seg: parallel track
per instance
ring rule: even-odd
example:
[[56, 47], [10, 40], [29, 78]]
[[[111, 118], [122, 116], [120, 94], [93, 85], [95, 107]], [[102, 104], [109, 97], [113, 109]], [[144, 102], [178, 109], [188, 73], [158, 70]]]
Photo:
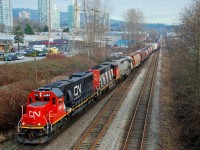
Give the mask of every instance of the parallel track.
[[158, 52], [157, 50], [153, 57], [152, 61], [149, 68], [142, 88], [139, 95], [138, 101], [135, 108], [134, 107], [131, 119], [131, 120], [128, 124], [128, 129], [125, 134], [124, 141], [122, 142], [123, 144], [121, 149], [126, 150], [126, 149], [131, 150], [135, 150], [144, 149], [145, 141], [144, 139], [146, 135], [147, 131], [147, 124], [148, 116], [150, 109], [151, 105], [151, 101], [153, 93], [154, 85], [154, 78], [157, 67], [159, 50]]
[[134, 78], [138, 72], [139, 68], [136, 68], [133, 73], [131, 73], [128, 77], [122, 84], [119, 89], [115, 92], [115, 94], [111, 97], [106, 105], [96, 118], [91, 124], [91, 125], [84, 134], [81, 138], [76, 144], [76, 145], [71, 148], [75, 150], [80, 149], [94, 149], [98, 148], [98, 144], [105, 131], [111, 122], [114, 116], [118, 110], [125, 97], [131, 86], [133, 81], [134, 81]]

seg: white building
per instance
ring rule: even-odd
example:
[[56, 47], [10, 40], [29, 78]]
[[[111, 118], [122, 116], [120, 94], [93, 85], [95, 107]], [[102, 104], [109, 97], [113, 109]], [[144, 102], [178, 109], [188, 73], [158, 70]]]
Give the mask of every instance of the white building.
[[23, 12], [19, 12], [19, 19], [22, 20], [29, 19], [30, 20], [31, 19], [30, 12], [22, 11]]
[[39, 17], [40, 27], [48, 26], [50, 29], [51, 30], [55, 30], [59, 28], [60, 26], [60, 15], [59, 11], [56, 6], [54, 0], [38, 0], [38, 9]]
[[68, 6], [68, 26], [71, 30], [73, 28], [75, 30], [79, 30], [80, 28], [80, 9], [78, 5], [76, 5], [73, 1], [73, 4]]
[[5, 25], [6, 29], [7, 29], [11, 30], [13, 27], [13, 18], [12, 9], [11, 0], [0, 0], [0, 24], [1, 24]]
[[52, 10], [53, 11], [52, 18], [52, 24], [51, 27], [52, 25], [52, 30], [58, 30], [60, 27], [60, 12], [57, 7], [55, 3], [54, 6]]

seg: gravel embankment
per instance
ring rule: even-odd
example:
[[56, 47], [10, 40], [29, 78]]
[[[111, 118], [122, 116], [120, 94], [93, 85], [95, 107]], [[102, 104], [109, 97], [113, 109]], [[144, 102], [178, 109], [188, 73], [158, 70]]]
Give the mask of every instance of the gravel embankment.
[[[123, 137], [124, 131], [125, 126], [129, 118], [131, 112], [135, 105], [138, 95], [140, 91], [151, 60], [153, 55], [151, 55], [149, 59], [143, 65], [140, 74], [136, 78], [119, 110], [106, 132], [100, 144], [98, 149], [103, 150], [107, 149], [112, 150], [119, 149], [121, 145], [120, 145]], [[36, 149], [53, 150], [62, 150], [71, 149], [74, 144], [78, 140], [94, 119], [102, 109], [108, 100], [112, 95], [114, 91], [107, 95], [107, 96], [85, 112], [79, 117], [73, 119], [72, 123], [70, 123], [54, 136], [45, 144], [41, 145]], [[150, 130], [148, 136], [147, 142], [148, 144], [147, 149], [156, 149], [159, 142], [158, 139], [159, 127], [160, 129], [159, 122], [160, 115], [159, 104], [160, 80], [161, 61], [159, 61], [158, 69], [158, 73], [156, 74], [155, 85], [155, 90], [152, 107], [150, 125]], [[162, 54], [161, 52], [159, 57], [161, 58]]]
[[[152, 58], [152, 55], [143, 66], [140, 73], [135, 80], [122, 105], [119, 110], [110, 126], [106, 132], [105, 136], [103, 137], [98, 149], [103, 150], [107, 149], [112, 150], [119, 149], [123, 136], [125, 126], [130, 114], [132, 110], [135, 105], [137, 98], [141, 88], [144, 81], [145, 76], [150, 63], [149, 63]], [[57, 137], [46, 144], [42, 146], [42, 149], [51, 150], [57, 149], [59, 150], [63, 150], [70, 149], [80, 137], [84, 132], [97, 115], [98, 113], [103, 107], [107, 101], [107, 100], [112, 94], [110, 93], [107, 97], [102, 100], [92, 108], [90, 109], [86, 112], [73, 123], [64, 130], [62, 134], [61, 132]], [[158, 105], [159, 97], [159, 74], [157, 74], [156, 77], [156, 81], [154, 98], [154, 102], [152, 108], [151, 116], [152, 116], [149, 135], [150, 135], [150, 137], [148, 143], [148, 149], [156, 149], [156, 143], [158, 142], [157, 135], [159, 131], [159, 103]]]
[[55, 150], [55, 149], [59, 150], [63, 150], [70, 149], [80, 137], [91, 123], [98, 114], [101, 109], [103, 108], [107, 101], [112, 95], [112, 94], [114, 91], [109, 94], [104, 99], [100, 101], [94, 106], [86, 112], [82, 112], [85, 114], [77, 118], [74, 118], [75, 121], [69, 126], [64, 129], [63, 133], [59, 134], [56, 138], [57, 139], [51, 139], [48, 143], [43, 146], [42, 145], [42, 149], [47, 150]]
[[151, 56], [147, 61], [143, 67], [140, 73], [135, 80], [122, 105], [115, 117], [113, 121], [102, 140], [99, 148], [101, 150], [109, 149], [110, 150], [115, 150], [120, 148], [122, 139], [123, 137], [124, 131], [126, 124], [127, 120], [128, 121], [130, 113], [132, 112], [132, 110], [136, 104], [137, 98], [143, 84], [145, 75], [146, 75], [148, 68], [150, 64], [149, 62], [150, 62], [152, 58], [152, 54]]
[[153, 97], [152, 101], [152, 105], [150, 115], [149, 126], [149, 130], [146, 140], [145, 138], [146, 144], [146, 145], [145, 149], [148, 150], [159, 149], [160, 145], [159, 137], [160, 125], [161, 110], [160, 103], [160, 96], [161, 80], [162, 58], [162, 49], [160, 49], [159, 60], [158, 65], [157, 72], [155, 76], [155, 81]]

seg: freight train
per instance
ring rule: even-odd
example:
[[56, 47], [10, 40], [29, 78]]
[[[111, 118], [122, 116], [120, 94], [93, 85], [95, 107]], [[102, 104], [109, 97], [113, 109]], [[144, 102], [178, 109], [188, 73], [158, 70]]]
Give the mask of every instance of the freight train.
[[112, 61], [103, 63], [88, 70], [83, 72], [74, 73], [67, 78], [44, 86], [32, 91], [28, 96], [25, 114], [22, 106], [22, 116], [18, 124], [18, 128], [17, 139], [20, 143], [28, 143], [32, 144], [45, 143], [51, 136], [54, 133], [62, 126], [72, 117], [76, 114], [80, 112], [89, 105], [92, 101], [97, 100], [97, 98], [108, 90], [110, 86], [118, 82], [123, 78], [127, 77], [131, 72], [135, 68], [144, 62], [153, 51], [159, 48], [159, 43], [152, 43], [152, 44], [142, 49]]

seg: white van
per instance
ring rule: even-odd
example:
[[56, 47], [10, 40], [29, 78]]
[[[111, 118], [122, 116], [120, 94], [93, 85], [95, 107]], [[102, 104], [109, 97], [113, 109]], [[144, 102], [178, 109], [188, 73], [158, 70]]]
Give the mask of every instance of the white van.
[[33, 49], [37, 51], [42, 51], [47, 50], [46, 46], [44, 45], [33, 45], [32, 49]]

